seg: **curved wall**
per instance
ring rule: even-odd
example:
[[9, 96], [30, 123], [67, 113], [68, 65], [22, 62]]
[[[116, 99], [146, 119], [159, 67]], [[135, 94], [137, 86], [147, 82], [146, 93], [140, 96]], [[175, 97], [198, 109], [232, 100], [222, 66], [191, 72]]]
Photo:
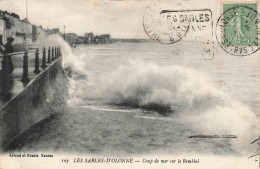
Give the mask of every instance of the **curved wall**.
[[62, 112], [64, 108], [66, 103], [67, 91], [67, 79], [64, 74], [62, 66], [62, 57], [60, 57], [42, 72], [26, 86], [26, 88], [9, 102], [1, 111], [2, 115], [1, 123], [1, 130], [2, 128], [0, 139], [2, 147], [3, 148], [9, 144], [18, 136], [27, 130], [34, 125], [41, 121], [58, 112]]

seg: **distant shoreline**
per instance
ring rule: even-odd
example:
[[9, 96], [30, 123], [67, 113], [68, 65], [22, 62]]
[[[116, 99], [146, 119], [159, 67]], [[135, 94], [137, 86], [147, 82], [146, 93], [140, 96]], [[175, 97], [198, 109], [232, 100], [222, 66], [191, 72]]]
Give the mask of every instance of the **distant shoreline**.
[[113, 38], [109, 41], [113, 43], [118, 42], [125, 43], [129, 42], [134, 43], [143, 43], [144, 42], [149, 43], [153, 43], [154, 41], [150, 39], [121, 39], [117, 38], [119, 39], [115, 38]]

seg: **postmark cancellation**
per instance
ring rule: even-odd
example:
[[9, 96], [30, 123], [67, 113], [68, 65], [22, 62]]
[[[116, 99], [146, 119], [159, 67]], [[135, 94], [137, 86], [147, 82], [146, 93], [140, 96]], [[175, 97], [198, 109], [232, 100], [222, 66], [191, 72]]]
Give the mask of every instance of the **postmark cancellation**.
[[244, 2], [223, 2], [220, 4], [222, 13], [217, 22], [216, 31], [216, 37], [218, 42], [222, 49], [231, 55], [244, 56], [252, 54], [259, 50], [260, 36], [260, 26], [259, 3], [255, 2]]

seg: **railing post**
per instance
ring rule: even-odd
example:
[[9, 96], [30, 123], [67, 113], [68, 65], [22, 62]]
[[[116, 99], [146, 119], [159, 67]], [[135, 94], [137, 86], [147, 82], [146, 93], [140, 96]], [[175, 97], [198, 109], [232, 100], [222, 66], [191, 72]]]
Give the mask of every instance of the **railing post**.
[[25, 83], [29, 82], [28, 73], [28, 51], [26, 50], [23, 57], [23, 76], [21, 80], [24, 84]]
[[54, 47], [55, 51], [55, 55], [54, 59], [57, 59], [57, 47], [56, 46]]
[[35, 55], [35, 70], [33, 72], [36, 74], [40, 73], [39, 66], [39, 49], [37, 49]]
[[48, 51], [48, 59], [47, 63], [51, 63], [51, 56], [50, 55], [51, 51], [49, 50], [51, 50], [49, 46]]
[[55, 59], [59, 58], [58, 57], [58, 47], [56, 45], [55, 50]]
[[2, 62], [2, 78], [1, 76], [2, 80], [2, 92], [3, 94], [7, 94], [9, 89], [10, 81], [10, 73], [9, 68], [10, 70], [9, 66], [9, 62], [7, 58], [8, 57], [6, 53], [4, 53], [4, 54], [1, 64]]
[[54, 57], [54, 47], [52, 47], [52, 60], [50, 61], [54, 61], [55, 60]]
[[59, 58], [59, 46], [57, 46], [57, 58]]
[[47, 67], [46, 64], [46, 48], [44, 46], [43, 51], [42, 64], [42, 66], [41, 66], [43, 69]]
[[57, 46], [57, 58], [59, 58], [59, 46]]
[[56, 59], [60, 58], [59, 57], [59, 47], [57, 46]]

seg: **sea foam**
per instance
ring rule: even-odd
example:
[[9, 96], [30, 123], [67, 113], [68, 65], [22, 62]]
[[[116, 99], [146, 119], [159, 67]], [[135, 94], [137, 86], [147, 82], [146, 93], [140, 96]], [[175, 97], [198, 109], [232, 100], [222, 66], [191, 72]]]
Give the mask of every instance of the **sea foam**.
[[98, 83], [90, 83], [88, 73], [85, 69], [84, 62], [88, 62], [88, 58], [85, 53], [78, 53], [78, 55], [74, 55], [71, 48], [60, 38], [53, 38], [54, 41], [58, 42], [61, 46], [64, 58], [63, 67], [68, 72], [70, 81], [70, 98], [68, 101], [68, 106], [84, 105], [87, 99], [96, 99], [104, 103], [112, 105], [117, 105], [156, 111], [161, 114], [175, 118], [181, 123], [185, 124], [188, 128], [193, 130], [197, 133], [208, 135], [236, 135], [238, 138], [231, 141], [234, 148], [242, 152], [247, 152], [251, 141], [258, 137], [259, 133], [257, 120], [255, 114], [248, 107], [232, 98], [227, 94], [217, 88], [212, 79], [205, 73], [189, 67], [174, 65], [161, 66], [154, 63], [148, 63], [142, 60], [133, 60], [119, 66], [114, 72], [109, 75], [108, 80]]

